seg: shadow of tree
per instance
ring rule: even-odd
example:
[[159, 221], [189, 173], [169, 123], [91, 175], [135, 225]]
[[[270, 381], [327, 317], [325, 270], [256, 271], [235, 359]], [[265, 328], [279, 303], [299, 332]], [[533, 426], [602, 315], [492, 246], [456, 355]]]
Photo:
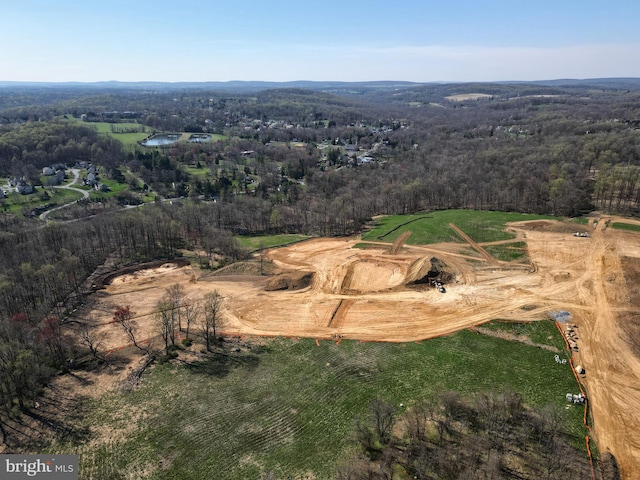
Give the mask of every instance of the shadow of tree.
[[197, 374], [217, 377], [222, 378], [228, 375], [234, 368], [241, 368], [247, 370], [253, 370], [259, 365], [260, 361], [259, 356], [254, 354], [238, 354], [216, 353], [201, 361], [195, 362], [184, 362], [185, 368], [192, 373]]

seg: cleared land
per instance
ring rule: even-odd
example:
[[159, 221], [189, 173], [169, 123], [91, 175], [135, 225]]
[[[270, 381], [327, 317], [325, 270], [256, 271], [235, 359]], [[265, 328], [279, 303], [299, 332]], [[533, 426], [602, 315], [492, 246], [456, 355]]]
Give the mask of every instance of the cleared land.
[[445, 97], [447, 99], [453, 101], [458, 101], [477, 100], [490, 98], [494, 96], [490, 94], [476, 93], [469, 93], [467, 94], [458, 94]]
[[[546, 317], [549, 311], [569, 310], [577, 327], [578, 351], [574, 353], [574, 365], [582, 365], [587, 373], [582, 379], [589, 397], [595, 436], [600, 452], [610, 450], [618, 459], [624, 479], [640, 469], [640, 419], [636, 413], [640, 408], [640, 363], [637, 320], [640, 298], [635, 292], [635, 281], [640, 275], [640, 243], [636, 232], [606, 228], [610, 219], [600, 218], [598, 222], [577, 226], [550, 220], [525, 221], [511, 224], [515, 245], [526, 243], [529, 262], [504, 262], [488, 258], [483, 244], [443, 243], [426, 246], [405, 245], [395, 254], [390, 254], [392, 242], [369, 242], [370, 248], [354, 248], [357, 239], [314, 239], [265, 252], [284, 276], [299, 277], [301, 272], [312, 272], [311, 285], [297, 290], [266, 291], [267, 277], [200, 274], [196, 283], [189, 282], [195, 272], [190, 268], [171, 265], [121, 276], [95, 295], [94, 328], [103, 334], [105, 348], [117, 348], [123, 344], [122, 334], [110, 321], [114, 306], [130, 304], [136, 312], [141, 338], [154, 336], [151, 313], [167, 287], [175, 283], [183, 284], [193, 302], [216, 288], [225, 298], [226, 334], [301, 337], [399, 342], [414, 341], [448, 334], [496, 319], [531, 321]], [[444, 264], [454, 280], [446, 284], [446, 294], [415, 282], [428, 274], [434, 257]], [[589, 230], [590, 238], [573, 237], [574, 230]]]
[[[145, 374], [140, 386], [131, 390], [107, 386], [128, 373], [126, 362], [120, 371], [114, 357], [132, 353], [125, 351], [113, 355], [114, 365], [98, 376], [79, 371], [77, 376], [60, 376], [56, 389], [48, 389], [39, 412], [47, 419], [48, 412], [65, 409], [65, 424], [74, 413], [78, 416], [73, 434], [45, 450], [80, 454], [81, 479], [132, 478], [199, 480], [215, 476], [216, 480], [283, 478], [334, 480], [336, 464], [354, 450], [356, 422], [364, 416], [372, 399], [383, 398], [398, 407], [398, 416], [421, 399], [435, 398], [450, 389], [467, 396], [477, 392], [501, 392], [506, 388], [520, 392], [528, 405], [542, 406], [550, 404], [563, 409], [567, 440], [579, 448], [574, 457], [585, 473], [573, 478], [588, 478], [589, 463], [584, 452], [585, 429], [581, 426], [583, 406], [564, 404], [564, 394], [578, 388], [568, 365], [555, 363], [552, 351], [464, 330], [453, 335], [423, 342], [395, 343], [345, 341], [315, 341], [311, 339], [273, 339], [228, 337], [216, 354], [201, 355], [197, 346], [182, 352], [174, 362], [156, 365]], [[564, 344], [553, 322], [545, 320], [526, 327], [526, 335], [560, 346]], [[73, 400], [84, 394], [92, 399], [74, 408]]]

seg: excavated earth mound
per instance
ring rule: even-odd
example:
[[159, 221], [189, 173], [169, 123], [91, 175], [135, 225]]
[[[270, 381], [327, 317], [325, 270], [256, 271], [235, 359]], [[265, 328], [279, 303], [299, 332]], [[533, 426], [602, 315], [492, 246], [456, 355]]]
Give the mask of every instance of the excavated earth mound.
[[[449, 266], [443, 261], [435, 257], [431, 257], [429, 263], [424, 262], [422, 270], [423, 275], [413, 281], [407, 282], [410, 284], [430, 284], [434, 279], [444, 284], [449, 283], [455, 280], [455, 274], [446, 270]], [[430, 267], [426, 274], [423, 271], [428, 264]]]
[[288, 272], [275, 275], [270, 278], [265, 286], [265, 291], [294, 290], [299, 290], [310, 286], [313, 279], [313, 272], [296, 271], [298, 272]]
[[92, 289], [95, 290], [102, 289], [111, 284], [117, 277], [124, 277], [128, 275], [135, 275], [140, 272], [157, 268], [179, 268], [191, 265], [189, 259], [179, 258], [180, 259], [164, 260], [160, 260], [138, 264], [121, 268], [116, 271], [107, 272], [93, 279]]

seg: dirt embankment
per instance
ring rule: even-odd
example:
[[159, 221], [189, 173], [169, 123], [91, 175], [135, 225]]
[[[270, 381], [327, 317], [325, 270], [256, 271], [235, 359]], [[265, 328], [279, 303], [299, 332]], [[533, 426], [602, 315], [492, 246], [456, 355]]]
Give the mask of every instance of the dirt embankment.
[[190, 265], [190, 261], [188, 259], [178, 258], [179, 259], [163, 260], [159, 260], [137, 264], [121, 268], [117, 270], [103, 274], [94, 278], [92, 286], [93, 291], [105, 288], [105, 286], [110, 284], [116, 278], [124, 275], [131, 274], [141, 271], [150, 269], [159, 268], [165, 265], [172, 265], [178, 267], [185, 267]]
[[313, 272], [293, 271], [295, 272], [281, 273], [273, 276], [269, 278], [265, 286], [265, 291], [294, 290], [298, 290], [306, 288], [310, 286], [313, 280]]

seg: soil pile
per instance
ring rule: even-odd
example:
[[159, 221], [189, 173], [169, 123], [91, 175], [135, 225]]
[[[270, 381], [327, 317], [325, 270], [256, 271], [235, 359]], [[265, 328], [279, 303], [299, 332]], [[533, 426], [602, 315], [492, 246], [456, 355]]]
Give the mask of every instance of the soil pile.
[[157, 268], [165, 267], [165, 266], [178, 268], [191, 265], [189, 259], [179, 258], [178, 259], [164, 260], [160, 260], [133, 265], [100, 275], [93, 279], [92, 290], [104, 289], [106, 285], [110, 285], [114, 279], [121, 276], [134, 274], [141, 271]]
[[265, 287], [265, 291], [290, 290], [298, 290], [310, 286], [313, 279], [313, 272], [303, 272], [292, 272], [282, 273], [274, 276], [269, 279]]
[[448, 283], [452, 281], [455, 277], [455, 275], [445, 270], [449, 267], [445, 262], [441, 260], [436, 257], [431, 257], [430, 262], [431, 266], [427, 274], [411, 283], [418, 284], [430, 284], [433, 280], [437, 280], [442, 283]]

